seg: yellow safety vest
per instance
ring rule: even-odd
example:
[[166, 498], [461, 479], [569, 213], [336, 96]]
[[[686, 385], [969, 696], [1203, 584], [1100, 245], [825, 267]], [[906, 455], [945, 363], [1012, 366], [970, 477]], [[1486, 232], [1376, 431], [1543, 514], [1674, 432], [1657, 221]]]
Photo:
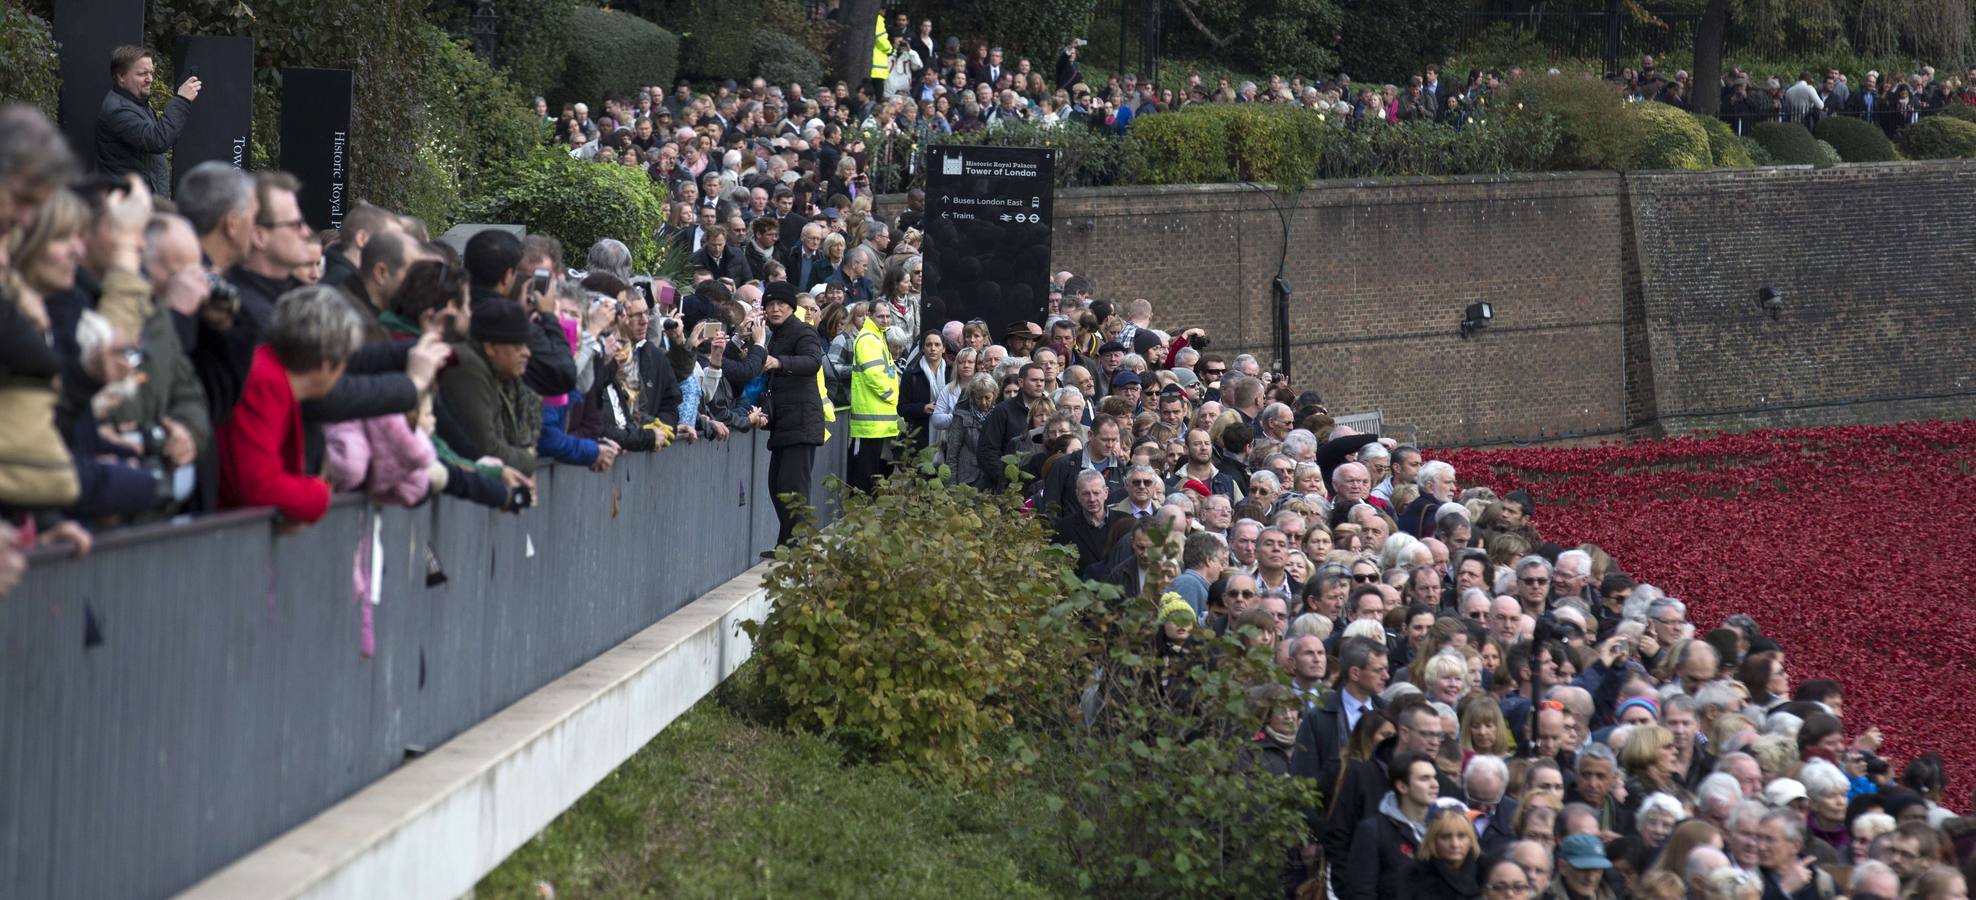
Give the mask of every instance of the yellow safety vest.
[[[830, 400], [823, 369], [819, 367], [816, 380], [821, 400], [821, 407], [825, 423], [834, 423], [836, 420], [834, 404]], [[812, 324], [812, 317], [807, 309], [799, 307], [796, 311], [796, 315], [799, 320], [807, 324]], [[825, 444], [831, 436], [827, 428], [825, 434]]]
[[884, 16], [882, 12], [876, 16], [875, 37], [870, 76], [875, 79], [884, 79], [888, 77], [890, 69], [890, 56], [893, 49], [888, 35]]
[[868, 317], [854, 341], [853, 369], [850, 389], [851, 421], [850, 432], [853, 439], [894, 437], [899, 433], [897, 390], [899, 386], [899, 376], [883, 332], [872, 319]]

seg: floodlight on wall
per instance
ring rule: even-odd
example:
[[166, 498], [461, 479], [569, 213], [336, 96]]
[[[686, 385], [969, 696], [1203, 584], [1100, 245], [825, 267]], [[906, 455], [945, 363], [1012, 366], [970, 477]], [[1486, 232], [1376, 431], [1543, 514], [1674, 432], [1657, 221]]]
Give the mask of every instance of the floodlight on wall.
[[1779, 319], [1784, 308], [1783, 294], [1771, 286], [1765, 285], [1759, 289], [1758, 296], [1760, 307], [1769, 312], [1774, 321]]
[[1493, 311], [1492, 304], [1485, 302], [1479, 302], [1468, 305], [1459, 328], [1459, 334], [1462, 339], [1468, 339], [1473, 333], [1489, 326], [1493, 318]]

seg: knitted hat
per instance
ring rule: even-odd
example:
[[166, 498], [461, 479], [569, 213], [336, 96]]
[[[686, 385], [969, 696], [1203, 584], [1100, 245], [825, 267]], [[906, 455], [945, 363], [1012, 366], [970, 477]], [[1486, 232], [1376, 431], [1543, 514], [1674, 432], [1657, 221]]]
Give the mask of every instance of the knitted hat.
[[1641, 696], [1630, 698], [1620, 703], [1615, 711], [1615, 719], [1620, 719], [1629, 708], [1640, 707], [1647, 709], [1657, 722], [1660, 716], [1660, 711], [1658, 702], [1650, 697]]
[[1162, 603], [1159, 613], [1159, 621], [1163, 624], [1171, 624], [1190, 627], [1198, 624], [1198, 617], [1191, 605], [1177, 593], [1168, 592], [1162, 595]]
[[771, 282], [764, 288], [762, 302], [764, 306], [771, 302], [778, 302], [793, 308], [797, 306], [795, 292], [792, 285], [785, 281]]

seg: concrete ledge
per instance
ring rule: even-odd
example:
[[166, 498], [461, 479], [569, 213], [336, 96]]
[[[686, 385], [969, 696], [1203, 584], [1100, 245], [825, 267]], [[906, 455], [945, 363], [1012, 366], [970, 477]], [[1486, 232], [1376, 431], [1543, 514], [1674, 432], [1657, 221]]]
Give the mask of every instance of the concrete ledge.
[[752, 646], [737, 624], [764, 616], [769, 605], [760, 581], [767, 567], [758, 565], [575, 670], [202, 881], [178, 896], [206, 900], [245, 898], [457, 898], [747, 660]]

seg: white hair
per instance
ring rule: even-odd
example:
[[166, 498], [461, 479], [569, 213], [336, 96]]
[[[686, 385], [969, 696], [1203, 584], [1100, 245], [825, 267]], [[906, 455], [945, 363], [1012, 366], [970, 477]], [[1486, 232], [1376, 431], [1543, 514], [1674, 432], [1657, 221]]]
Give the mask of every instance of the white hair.
[[1266, 470], [1259, 470], [1251, 474], [1250, 479], [1251, 487], [1260, 484], [1273, 491], [1281, 489], [1280, 481], [1272, 471]]
[[1404, 532], [1396, 532], [1387, 537], [1381, 549], [1380, 564], [1382, 570], [1391, 570], [1409, 561], [1403, 557], [1409, 553], [1413, 547], [1419, 545], [1418, 539]]
[[1637, 818], [1642, 818], [1650, 812], [1663, 812], [1670, 816], [1677, 822], [1685, 818], [1685, 812], [1680, 801], [1667, 793], [1659, 792], [1650, 793], [1642, 802], [1637, 812]]
[[1361, 462], [1379, 459], [1389, 459], [1391, 454], [1384, 446], [1376, 441], [1365, 445], [1356, 452], [1357, 460]]
[[1307, 430], [1297, 429], [1286, 435], [1280, 446], [1280, 451], [1294, 459], [1299, 459], [1307, 455], [1314, 455], [1317, 450], [1317, 442], [1315, 436]]
[[1436, 509], [1433, 518], [1438, 523], [1444, 517], [1451, 514], [1458, 515], [1465, 521], [1472, 521], [1468, 508], [1460, 502], [1451, 501], [1442, 504]]
[[1499, 756], [1479, 752], [1471, 758], [1462, 774], [1462, 785], [1466, 789], [1478, 775], [1490, 775], [1497, 779], [1500, 784], [1507, 785], [1508, 779], [1507, 766]]
[[1823, 759], [1813, 758], [1805, 763], [1798, 775], [1798, 779], [1805, 787], [1809, 795], [1814, 798], [1837, 792], [1847, 792], [1850, 788], [1849, 779], [1835, 765]]
[[1589, 553], [1576, 549], [1571, 549], [1559, 553], [1557, 562], [1560, 567], [1567, 561], [1576, 562], [1577, 575], [1590, 577], [1592, 566], [1592, 561]]
[[1416, 482], [1423, 492], [1428, 492], [1428, 487], [1444, 475], [1451, 478], [1455, 475], [1455, 469], [1451, 464], [1440, 460], [1433, 460], [1423, 464], [1416, 477]]
[[1763, 731], [1765, 735], [1776, 735], [1795, 740], [1804, 723], [1802, 718], [1792, 713], [1779, 710], [1770, 713], [1765, 723]]
[[1732, 775], [1720, 771], [1706, 776], [1696, 788], [1695, 792], [1698, 808], [1705, 811], [1713, 804], [1731, 805], [1740, 801], [1743, 797], [1738, 780]]
[[1344, 636], [1348, 638], [1353, 637], [1365, 638], [1378, 642], [1383, 646], [1385, 639], [1385, 633], [1381, 622], [1371, 619], [1357, 619], [1349, 624], [1345, 630]]

